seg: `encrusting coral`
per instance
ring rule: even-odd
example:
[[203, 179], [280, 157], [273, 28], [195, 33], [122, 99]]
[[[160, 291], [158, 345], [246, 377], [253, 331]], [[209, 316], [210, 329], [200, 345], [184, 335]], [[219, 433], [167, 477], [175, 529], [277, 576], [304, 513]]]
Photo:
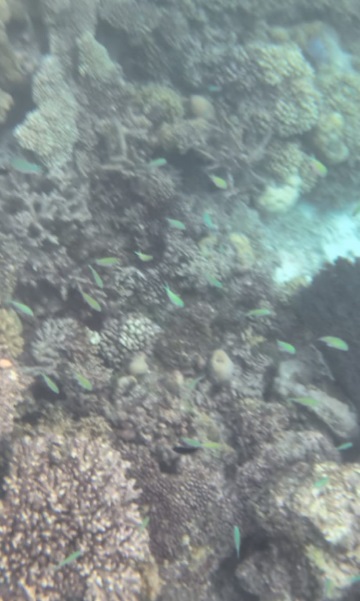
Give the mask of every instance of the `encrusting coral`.
[[[128, 465], [115, 450], [103, 441], [89, 441], [83, 434], [71, 440], [57, 434], [57, 436], [39, 436], [35, 439], [25, 438], [15, 444], [9, 475], [5, 478], [5, 496], [1, 504], [0, 527], [0, 550], [1, 554], [0, 575], [0, 594], [6, 598], [57, 601], [77, 598], [87, 601], [137, 601], [146, 584], [143, 570], [151, 563], [146, 529], [140, 528], [141, 519], [136, 501], [138, 493], [134, 488], [134, 481], [125, 476]], [[62, 563], [75, 552], [76, 559]]]

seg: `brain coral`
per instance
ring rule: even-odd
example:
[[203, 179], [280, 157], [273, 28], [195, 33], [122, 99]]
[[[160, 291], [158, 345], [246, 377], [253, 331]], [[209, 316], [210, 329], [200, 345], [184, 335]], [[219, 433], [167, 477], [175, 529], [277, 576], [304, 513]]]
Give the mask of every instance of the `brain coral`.
[[[40, 436], [36, 439], [26, 438], [16, 443], [9, 473], [5, 482], [5, 497], [1, 503], [0, 522], [0, 580], [3, 586], [0, 592], [5, 598], [50, 601], [68, 601], [78, 599], [85, 601], [137, 601], [143, 589], [143, 579], [141, 571], [149, 563], [148, 538], [147, 532], [139, 527], [141, 520], [136, 502], [137, 493], [134, 489], [134, 481], [126, 477], [125, 472], [128, 467], [119, 454], [103, 441], [89, 441], [82, 434], [73, 440], [60, 436]], [[77, 550], [81, 555], [63, 567], [58, 564]]]

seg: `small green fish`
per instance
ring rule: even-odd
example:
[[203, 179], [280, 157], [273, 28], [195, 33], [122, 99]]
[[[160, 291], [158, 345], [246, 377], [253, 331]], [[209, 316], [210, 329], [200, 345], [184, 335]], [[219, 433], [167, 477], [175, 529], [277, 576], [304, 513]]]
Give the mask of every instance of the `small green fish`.
[[91, 391], [93, 390], [93, 386], [91, 382], [84, 376], [78, 372], [74, 372], [74, 375], [80, 387], [87, 391]]
[[246, 314], [247, 317], [258, 317], [269, 316], [273, 314], [272, 311], [266, 308], [259, 308], [248, 311]]
[[326, 486], [329, 482], [329, 477], [327, 476], [325, 476], [316, 481], [313, 485], [316, 488], [322, 488]]
[[289, 343], [279, 340], [277, 340], [277, 345], [280, 352], [284, 352], [290, 354], [296, 354], [296, 350], [294, 346]]
[[331, 336], [323, 336], [325, 337], [320, 337], [319, 340], [323, 342], [330, 348], [331, 348], [343, 351], [348, 351], [349, 347], [347, 343], [343, 340], [337, 337]]
[[186, 225], [181, 221], [174, 219], [170, 218], [166, 218], [166, 219], [168, 222], [168, 223], [172, 228], [180, 230], [186, 230]]
[[176, 294], [166, 285], [164, 287], [168, 297], [172, 304], [182, 309], [185, 305], [184, 301]]
[[203, 222], [206, 227], [211, 230], [216, 230], [217, 228], [217, 226], [213, 223], [211, 215], [209, 212], [205, 211], [203, 214]]
[[237, 559], [241, 558], [240, 557], [241, 536], [241, 535], [239, 526], [234, 526], [233, 533], [235, 550], [236, 550]]
[[165, 158], [161, 157], [151, 160], [148, 164], [148, 167], [152, 168], [156, 168], [164, 166], [167, 164], [167, 160]]
[[335, 587], [334, 583], [330, 578], [326, 578], [324, 584], [324, 590], [326, 597], [332, 598]]
[[294, 402], [301, 405], [309, 407], [314, 407], [318, 405], [319, 401], [316, 399], [309, 397], [295, 397], [287, 399], [290, 402]]
[[360, 574], [351, 578], [350, 583], [352, 584], [360, 582]]
[[145, 516], [138, 528], [139, 529], [139, 533], [142, 533], [148, 526], [150, 521], [150, 517], [149, 516]]
[[15, 170], [24, 174], [31, 175], [38, 175], [42, 173], [42, 168], [40, 165], [30, 162], [25, 159], [21, 157], [13, 157], [10, 162], [10, 166]]
[[343, 451], [348, 450], [352, 448], [353, 448], [353, 443], [349, 442], [346, 442], [336, 447], [337, 450], [339, 451]]
[[99, 258], [94, 261], [98, 266], [102, 266], [106, 267], [116, 265], [118, 262], [119, 264], [119, 259], [115, 257], [102, 257], [104, 258]]
[[328, 170], [326, 166], [321, 162], [318, 160], [314, 158], [312, 158], [311, 163], [311, 167], [314, 172], [317, 175], [321, 177], [326, 177]]
[[222, 282], [210, 274], [206, 274], [206, 276], [205, 276], [208, 283], [212, 286], [221, 289], [219, 288], [223, 288], [223, 286]]
[[83, 554], [83, 550], [77, 550], [58, 563], [53, 569], [58, 570], [65, 566], [69, 565], [70, 564], [76, 560]]
[[56, 394], [59, 394], [60, 391], [57, 385], [54, 380], [45, 374], [41, 374], [41, 376], [46, 384], [50, 390]]
[[182, 437], [181, 440], [186, 446], [189, 446], [194, 448], [203, 449], [211, 449], [216, 450], [223, 449], [224, 445], [221, 443], [216, 442], [212, 441], [206, 441], [202, 442], [196, 439], [189, 438], [185, 437]]
[[221, 91], [221, 87], [217, 85], [213, 84], [211, 84], [207, 86], [207, 90], [211, 93], [216, 93]]
[[9, 303], [18, 311], [23, 314], [29, 316], [34, 317], [34, 314], [32, 309], [28, 306], [27, 305], [17, 301], [13, 300], [9, 301]]
[[134, 251], [134, 252], [142, 262], [147, 262], [152, 261], [154, 257], [151, 255], [146, 254], [140, 251]]
[[101, 306], [98, 301], [88, 294], [82, 291], [80, 291], [84, 301], [87, 303], [90, 308], [96, 311], [101, 312]]
[[222, 178], [218, 176], [214, 175], [208, 175], [215, 186], [215, 187], [221, 190], [227, 190], [228, 186], [227, 181]]
[[202, 444], [199, 440], [194, 439], [185, 437], [182, 437], [181, 440], [185, 445], [190, 446], [196, 448], [202, 448], [203, 445]]
[[186, 381], [184, 385], [189, 391], [192, 391], [196, 389], [197, 384], [205, 378], [205, 376], [203, 375], [196, 378], [191, 378], [187, 380]]
[[97, 286], [102, 289], [104, 288], [104, 284], [102, 279], [96, 270], [90, 265], [88, 265], [89, 268], [92, 274], [94, 280]]

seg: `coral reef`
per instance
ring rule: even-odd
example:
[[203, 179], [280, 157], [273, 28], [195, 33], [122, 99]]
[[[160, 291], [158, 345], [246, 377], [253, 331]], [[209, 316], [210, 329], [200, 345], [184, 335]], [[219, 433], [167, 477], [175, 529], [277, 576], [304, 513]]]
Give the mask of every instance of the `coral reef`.
[[[139, 493], [134, 489], [134, 481], [125, 476], [128, 465], [119, 454], [104, 442], [92, 442], [80, 435], [70, 441], [55, 435], [22, 440], [15, 445], [9, 473], [5, 482], [5, 497], [2, 502], [0, 523], [2, 560], [0, 569], [3, 595], [12, 595], [14, 599], [21, 595], [52, 600], [80, 598], [85, 599], [138, 599], [145, 582], [143, 571], [151, 559], [146, 531], [140, 529], [141, 519], [136, 499]], [[82, 551], [77, 559], [62, 566], [62, 562], [73, 553]]]
[[[358, 373], [357, 262], [330, 268], [299, 293], [299, 282], [308, 284], [315, 270], [310, 250], [317, 250], [316, 267], [328, 251], [318, 239], [325, 230], [333, 246], [338, 221], [359, 237], [358, 201], [360, 63], [355, 1], [311, 0], [76, 0], [0, 1], [0, 123], [0, 267], [1, 271], [0, 350], [0, 432], [1, 438], [0, 599], [60, 601], [126, 600], [213, 601], [236, 599], [323, 601], [325, 579], [334, 568], [337, 601], [348, 601], [346, 573], [352, 576], [359, 565], [350, 562], [351, 547], [357, 552], [354, 523], [358, 456]], [[350, 345], [348, 354], [322, 347], [317, 337], [337, 334]], [[12, 297], [32, 308], [35, 315], [19, 320], [7, 304]], [[333, 199], [348, 208], [327, 221]], [[307, 408], [288, 400], [297, 395], [319, 403]], [[295, 345], [287, 360], [277, 341]], [[241, 530], [241, 549], [234, 548], [234, 525]], [[336, 446], [352, 442], [345, 455]], [[333, 508], [338, 495], [341, 511], [336, 516]], [[303, 249], [302, 272], [296, 262]], [[324, 486], [313, 485], [328, 475]]]

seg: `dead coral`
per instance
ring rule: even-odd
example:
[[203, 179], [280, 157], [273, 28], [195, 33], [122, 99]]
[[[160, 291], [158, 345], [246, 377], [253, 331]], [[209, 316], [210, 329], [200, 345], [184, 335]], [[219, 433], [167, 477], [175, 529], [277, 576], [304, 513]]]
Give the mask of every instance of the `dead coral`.
[[[9, 473], [5, 483], [5, 497], [1, 505], [0, 525], [1, 577], [4, 593], [16, 600], [23, 591], [31, 598], [53, 601], [81, 598], [86, 601], [119, 600], [137, 601], [144, 588], [143, 569], [150, 561], [147, 532], [139, 528], [141, 520], [136, 501], [138, 494], [134, 488], [134, 481], [126, 477], [125, 472], [128, 467], [119, 454], [104, 442], [86, 440], [83, 435], [69, 440], [59, 436], [40, 436], [36, 439], [26, 438], [16, 443]], [[61, 569], [53, 569], [74, 551], [81, 551], [81, 556]]]
[[16, 412], [16, 405], [22, 400], [22, 393], [28, 383], [27, 380], [16, 365], [8, 359], [3, 358], [0, 362], [0, 439], [12, 433], [14, 420]]
[[7, 357], [16, 358], [23, 352], [24, 340], [22, 334], [23, 329], [22, 326], [22, 322], [14, 310], [1, 308], [0, 311], [0, 354]]

